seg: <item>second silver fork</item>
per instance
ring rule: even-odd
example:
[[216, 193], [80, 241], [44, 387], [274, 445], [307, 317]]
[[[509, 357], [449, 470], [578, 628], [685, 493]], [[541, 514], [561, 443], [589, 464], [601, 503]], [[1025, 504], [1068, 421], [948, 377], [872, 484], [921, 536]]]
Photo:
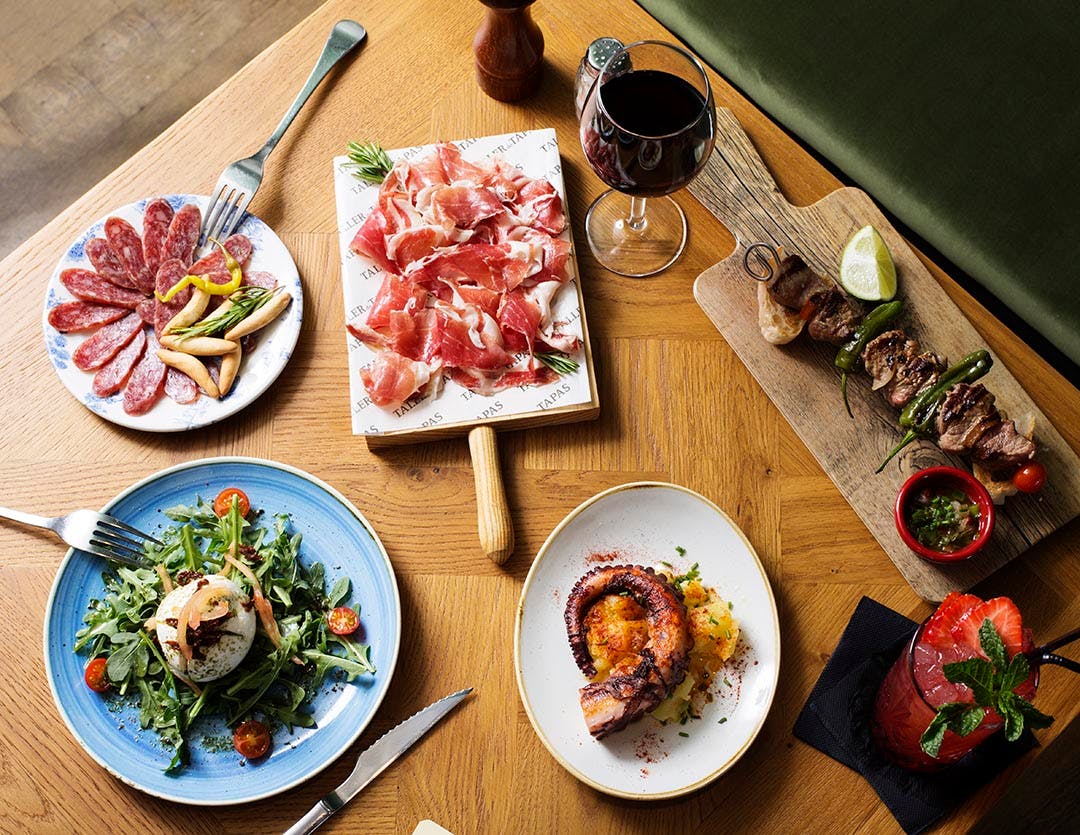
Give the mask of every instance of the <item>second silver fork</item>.
[[199, 244], [203, 245], [211, 239], [224, 240], [234, 231], [262, 182], [264, 162], [315, 89], [334, 65], [366, 38], [366, 30], [357, 22], [343, 19], [334, 26], [319, 58], [304, 86], [267, 142], [253, 156], [231, 163], [221, 174], [204, 217]]

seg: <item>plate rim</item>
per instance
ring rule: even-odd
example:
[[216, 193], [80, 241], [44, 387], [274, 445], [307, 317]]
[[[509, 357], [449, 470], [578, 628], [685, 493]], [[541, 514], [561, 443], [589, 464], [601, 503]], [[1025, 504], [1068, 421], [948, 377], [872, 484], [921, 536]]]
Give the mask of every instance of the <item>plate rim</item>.
[[104, 513], [113, 505], [144, 486], [174, 473], [206, 465], [236, 463], [252, 464], [286, 472], [299, 477], [325, 490], [357, 518], [376, 544], [388, 571], [393, 591], [393, 610], [397, 623], [396, 636], [390, 662], [368, 717], [342, 746], [337, 754], [283, 786], [234, 799], [206, 800], [178, 796], [146, 787], [116, 771], [86, 744], [64, 706], [56, 689], [49, 649], [50, 627], [54, 600], [64, 573], [77, 549], [69, 548], [58, 568], [50, 589], [44, 613], [42, 647], [47, 681], [54, 703], [70, 734], [90, 757], [116, 779], [148, 795], [172, 802], [201, 807], [233, 806], [262, 800], [288, 791], [310, 780], [341, 758], [370, 725], [386, 697], [399, 659], [403, 628], [400, 591], [396, 574], [383, 542], [368, 520], [352, 502], [333, 486], [303, 469], [279, 462], [250, 456], [235, 455], [207, 457], [169, 466], [144, 477], [115, 495], [101, 509]]
[[[49, 346], [51, 332], [59, 333], [67, 339], [68, 334], [58, 331], [48, 322], [50, 293], [59, 282], [59, 275], [72, 246], [98, 225], [102, 225], [110, 218], [131, 207], [160, 198], [197, 198], [206, 205], [213, 199], [209, 196], [192, 192], [174, 192], [138, 198], [117, 207], [86, 225], [71, 240], [60, 256], [46, 284], [42, 316], [42, 335], [46, 354], [55, 375], [64, 387], [79, 404], [103, 421], [128, 429], [156, 434], [165, 434], [185, 432], [216, 424], [242, 411], [262, 397], [273, 385], [284, 371], [296, 349], [303, 327], [303, 281], [292, 253], [274, 229], [259, 217], [247, 210], [244, 214], [263, 226], [278, 242], [288, 256], [297, 277], [296, 287], [298, 294], [291, 302], [299, 308], [300, 316], [295, 332], [288, 344], [281, 344], [288, 356], [275, 371], [268, 375], [265, 385], [246, 401], [238, 401], [234, 409], [229, 402], [222, 414], [185, 426], [144, 425], [138, 422], [144, 415], [130, 416], [125, 413], [117, 416], [106, 415], [91, 406], [60, 372]], [[68, 293], [72, 301], [77, 298]], [[86, 375], [92, 372], [81, 372]]]
[[[600, 492], [585, 500], [567, 514], [550, 533], [537, 553], [523, 584], [515, 618], [514, 641], [515, 676], [520, 699], [534, 731], [553, 758], [574, 777], [594, 789], [608, 795], [630, 800], [645, 801], [677, 798], [699, 790], [726, 773], [747, 751], [760, 733], [771, 710], [778, 688], [781, 659], [781, 640], [778, 609], [771, 583], [758, 554], [742, 530], [721, 507], [700, 493], [682, 485], [659, 481], [637, 481], [614, 486]], [[767, 591], [771, 607], [776, 653], [775, 668], [768, 699], [754, 728], [747, 740], [732, 756], [713, 772], [684, 787], [656, 793], [629, 792], [601, 784], [573, 766], [557, 752], [541, 728], [528, 697], [522, 677], [521, 646], [521, 631], [526, 597], [541, 563], [555, 539], [569, 524], [588, 508], [616, 493], [656, 488], [666, 488], [692, 496], [710, 508], [737, 533], [752, 557]]]

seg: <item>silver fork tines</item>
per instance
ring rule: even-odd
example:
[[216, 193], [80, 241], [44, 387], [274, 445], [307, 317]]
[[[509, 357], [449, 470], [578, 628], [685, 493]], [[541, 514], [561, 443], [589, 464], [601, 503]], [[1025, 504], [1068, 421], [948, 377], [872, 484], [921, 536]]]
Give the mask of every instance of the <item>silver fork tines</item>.
[[133, 567], [148, 567], [149, 563], [145, 556], [144, 541], [162, 544], [158, 539], [118, 520], [108, 515], [89, 510], [79, 510], [62, 517], [44, 517], [7, 508], [0, 507], [0, 516], [26, 524], [51, 530], [65, 542], [74, 548]]

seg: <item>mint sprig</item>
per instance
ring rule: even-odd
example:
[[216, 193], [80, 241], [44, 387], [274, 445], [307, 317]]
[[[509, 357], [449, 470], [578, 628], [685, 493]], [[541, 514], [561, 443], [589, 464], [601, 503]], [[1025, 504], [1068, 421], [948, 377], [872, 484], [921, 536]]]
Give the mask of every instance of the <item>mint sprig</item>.
[[1004, 719], [1006, 739], [1011, 742], [1019, 738], [1025, 726], [1036, 728], [1048, 727], [1054, 719], [1038, 711], [1030, 702], [1012, 691], [1028, 678], [1031, 670], [1027, 660], [1020, 652], [1008, 660], [1006, 649], [991, 620], [986, 618], [978, 631], [981, 648], [987, 658], [978, 657], [943, 665], [943, 671], [948, 681], [965, 685], [972, 691], [974, 703], [952, 702], [941, 705], [920, 739], [922, 750], [930, 756], [937, 758], [947, 729], [961, 736], [967, 736], [981, 725], [987, 708], [992, 708]]

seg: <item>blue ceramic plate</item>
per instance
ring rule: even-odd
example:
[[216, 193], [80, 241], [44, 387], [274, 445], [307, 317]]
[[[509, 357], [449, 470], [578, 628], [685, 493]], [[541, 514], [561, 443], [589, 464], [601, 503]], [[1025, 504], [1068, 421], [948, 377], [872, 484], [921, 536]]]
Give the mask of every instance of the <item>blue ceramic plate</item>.
[[[290, 358], [300, 333], [303, 314], [302, 286], [296, 266], [286, 246], [267, 225], [250, 213], [245, 213], [235, 232], [246, 234], [253, 244], [252, 254], [244, 272], [266, 271], [272, 273], [293, 298], [288, 308], [272, 323], [256, 333], [256, 347], [243, 357], [235, 384], [227, 396], [221, 399], [213, 399], [203, 394], [192, 404], [178, 404], [165, 395], [144, 415], [128, 415], [123, 408], [123, 391], [107, 397], [97, 396], [92, 387], [94, 372], [83, 372], [72, 363], [72, 354], [91, 333], [60, 333], [48, 323], [48, 312], [60, 303], [74, 298], [60, 282], [61, 271], [70, 268], [94, 269], [84, 251], [90, 238], [104, 237], [103, 228], [108, 217], [119, 217], [127, 221], [141, 234], [143, 217], [148, 198], [118, 208], [96, 221], [73, 242], [56, 267], [48, 284], [43, 313], [43, 328], [46, 347], [51, 363], [62, 382], [81, 403], [104, 419], [129, 428], [152, 432], [185, 431], [215, 423], [243, 409], [261, 395], [278, 377]], [[178, 193], [164, 197], [175, 210], [188, 203], [197, 204], [205, 214], [210, 197]], [[204, 247], [196, 254], [205, 254], [209, 248]]]
[[177, 504], [192, 504], [197, 494], [210, 500], [225, 486], [239, 486], [248, 493], [253, 505], [270, 513], [289, 512], [295, 531], [303, 534], [302, 559], [325, 564], [328, 587], [342, 574], [352, 578], [350, 605], [360, 610], [362, 625], [377, 672], [350, 683], [330, 680], [311, 700], [317, 727], [276, 730], [271, 754], [259, 763], [249, 763], [233, 750], [210, 751], [206, 739], [232, 737], [221, 718], [197, 723], [190, 734], [191, 762], [177, 777], [164, 774], [169, 758], [153, 731], [139, 728], [137, 706], [121, 705], [116, 697], [103, 698], [86, 687], [82, 676], [87, 657], [73, 653], [72, 646], [90, 600], [103, 594], [103, 560], [81, 551], [69, 550], [54, 582], [46, 610], [44, 650], [48, 680], [59, 711], [76, 739], [97, 762], [130, 786], [168, 800], [199, 805], [223, 805], [258, 800], [292, 788], [327, 767], [358, 738], [376, 712], [388, 688], [398, 656], [401, 630], [400, 600], [393, 569], [382, 544], [366, 519], [345, 497], [325, 483], [295, 468], [251, 458], [213, 458], [183, 464], [154, 474], [121, 493], [104, 510], [149, 533], [172, 524], [161, 511]]

